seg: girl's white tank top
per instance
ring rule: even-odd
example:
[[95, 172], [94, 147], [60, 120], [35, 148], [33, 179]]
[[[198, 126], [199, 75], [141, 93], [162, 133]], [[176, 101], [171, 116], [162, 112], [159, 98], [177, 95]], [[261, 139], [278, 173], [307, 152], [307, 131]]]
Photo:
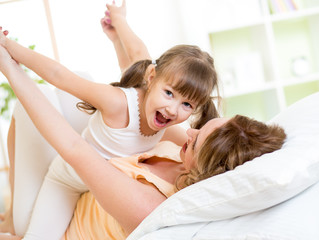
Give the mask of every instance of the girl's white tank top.
[[105, 124], [100, 111], [96, 111], [89, 120], [88, 126], [82, 131], [82, 137], [88, 142], [106, 159], [117, 157], [125, 157], [148, 151], [154, 147], [161, 139], [165, 130], [162, 130], [151, 136], [142, 135], [140, 131], [140, 119], [138, 99], [138, 91], [134, 88], [121, 88], [126, 96], [128, 106], [129, 118], [129, 125], [125, 128], [117, 129], [111, 128]]

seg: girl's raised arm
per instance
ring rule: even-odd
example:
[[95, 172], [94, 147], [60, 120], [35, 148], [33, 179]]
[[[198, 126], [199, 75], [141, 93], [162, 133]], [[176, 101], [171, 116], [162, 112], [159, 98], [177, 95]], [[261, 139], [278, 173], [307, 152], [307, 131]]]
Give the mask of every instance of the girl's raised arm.
[[128, 233], [135, 229], [140, 222], [156, 207], [165, 200], [165, 197], [153, 188], [130, 178], [116, 168], [103, 158], [85, 141], [75, 131], [50, 103], [47, 99], [23, 70], [10, 56], [6, 50], [0, 46], [0, 70], [5, 75], [18, 98], [33, 122], [43, 136], [57, 151], [76, 171], [89, 188], [103, 208], [117, 220], [126, 231]]
[[151, 59], [150, 55], [147, 48], [145, 44], [133, 31], [128, 24], [126, 20], [126, 0], [123, 0], [121, 6], [117, 7], [114, 2], [111, 4], [107, 4], [107, 8], [108, 8], [112, 26], [114, 27], [121, 41], [123, 47], [128, 57], [131, 65], [137, 61], [147, 59]]
[[103, 31], [106, 35], [111, 41], [115, 50], [117, 57], [119, 66], [121, 70], [121, 72], [123, 72], [132, 64], [126, 53], [121, 41], [117, 33], [115, 28], [111, 25], [111, 21], [109, 15], [109, 11], [105, 11], [105, 16], [100, 21]]
[[117, 106], [118, 101], [114, 100], [122, 97], [122, 93], [119, 89], [106, 84], [101, 84], [90, 81], [80, 77], [56, 61], [34, 51], [19, 44], [15, 41], [8, 39], [0, 30], [0, 44], [5, 47], [12, 57], [14, 59], [32, 70], [45, 80], [58, 88], [70, 93], [71, 94], [84, 101], [89, 103], [99, 110], [112, 109], [111, 107]]

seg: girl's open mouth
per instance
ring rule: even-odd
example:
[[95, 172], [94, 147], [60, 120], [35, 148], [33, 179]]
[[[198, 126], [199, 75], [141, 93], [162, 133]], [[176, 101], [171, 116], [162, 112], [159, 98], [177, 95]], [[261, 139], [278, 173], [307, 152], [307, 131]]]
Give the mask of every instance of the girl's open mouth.
[[157, 110], [155, 117], [155, 122], [156, 126], [160, 127], [164, 127], [172, 120], [168, 118], [159, 112]]

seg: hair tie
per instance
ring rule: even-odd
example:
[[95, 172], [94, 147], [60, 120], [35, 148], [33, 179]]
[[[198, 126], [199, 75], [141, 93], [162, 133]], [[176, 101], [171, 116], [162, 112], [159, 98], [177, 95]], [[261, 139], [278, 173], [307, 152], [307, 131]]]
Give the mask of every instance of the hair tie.
[[155, 67], [157, 66], [156, 60], [154, 59], [152, 59], [152, 64], [156, 66]]

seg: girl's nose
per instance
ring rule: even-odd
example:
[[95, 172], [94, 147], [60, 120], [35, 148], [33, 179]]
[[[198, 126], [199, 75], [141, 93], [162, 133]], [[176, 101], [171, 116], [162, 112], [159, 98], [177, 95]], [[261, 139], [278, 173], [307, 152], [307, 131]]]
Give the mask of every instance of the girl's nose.
[[170, 105], [166, 107], [166, 109], [167, 113], [171, 116], [176, 116], [177, 114], [178, 108], [178, 104], [170, 104]]

